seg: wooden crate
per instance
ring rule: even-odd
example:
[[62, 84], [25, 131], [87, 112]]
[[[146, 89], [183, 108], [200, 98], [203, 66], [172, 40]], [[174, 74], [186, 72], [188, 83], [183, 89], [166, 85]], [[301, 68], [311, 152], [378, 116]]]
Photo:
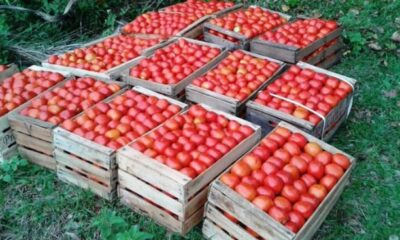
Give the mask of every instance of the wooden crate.
[[[117, 188], [117, 175], [116, 152], [112, 149], [94, 142], [70, 132], [58, 126], [54, 131], [54, 135], [55, 159], [57, 163], [57, 176], [63, 181], [90, 190], [101, 197], [110, 200], [115, 199]], [[162, 99], [165, 99], [174, 104], [180, 106], [182, 110], [186, 109], [187, 105], [141, 87], [136, 87], [132, 89], [148, 96], [155, 96]], [[111, 102], [116, 95], [105, 100], [105, 102]], [[123, 94], [127, 89], [120, 91], [118, 95]], [[78, 118], [81, 114], [74, 117]]]
[[337, 43], [327, 48], [317, 55], [308, 59], [307, 58], [307, 57], [302, 60], [304, 62], [308, 63], [312, 65], [318, 66], [318, 64], [322, 62], [335, 53], [341, 51], [344, 47], [344, 45], [341, 39], [340, 38], [336, 40], [337, 42]]
[[[249, 234], [243, 227], [243, 225], [252, 229], [263, 239], [290, 240], [306, 240], [311, 239], [339, 198], [345, 187], [348, 184], [350, 175], [356, 164], [356, 160], [347, 154], [320, 140], [286, 123], [281, 122], [279, 126], [285, 127], [293, 132], [297, 132], [302, 134], [310, 141], [318, 143], [324, 149], [334, 154], [339, 153], [346, 155], [350, 160], [351, 164], [344, 174], [338, 181], [297, 234], [294, 234], [267, 214], [250, 202], [245, 199], [223, 183], [218, 179], [212, 183], [205, 212], [205, 222], [203, 226], [203, 234], [208, 239], [257, 239]], [[241, 222], [242, 226], [231, 221], [222, 212], [227, 212]]]
[[[245, 54], [254, 57], [267, 60], [273, 62], [277, 63], [281, 66], [273, 76], [262, 84], [255, 90], [244, 100], [240, 101], [232, 97], [227, 96], [190, 84], [186, 89], [186, 100], [196, 103], [203, 103], [208, 105], [212, 107], [229, 113], [238, 116], [245, 112], [246, 103], [252, 98], [256, 95], [259, 90], [264, 88], [267, 84], [277, 76], [286, 68], [286, 64], [280, 61], [263, 56], [242, 50]], [[211, 70], [218, 66], [219, 61]], [[220, 62], [223, 60], [222, 58]]]
[[[17, 143], [12, 130], [10, 126], [9, 119], [8, 119], [10, 115], [16, 112], [20, 108], [17, 108], [0, 117], [0, 162], [7, 160], [17, 153]], [[44, 71], [57, 72], [63, 75], [67, 79], [71, 78], [71, 74], [67, 72], [61, 71], [56, 71], [38, 66], [31, 66], [27, 69], [38, 71]], [[16, 65], [12, 68], [17, 71]], [[6, 79], [0, 79], [0, 83]], [[29, 101], [21, 105], [22, 106], [30, 102]], [[11, 76], [12, 74], [8, 75]]]
[[207, 109], [223, 115], [230, 119], [234, 119], [240, 123], [251, 127], [255, 130], [254, 134], [248, 137], [195, 179], [191, 179], [184, 174], [154, 160], [129, 146], [120, 149], [117, 154], [119, 191], [119, 195], [123, 203], [139, 213], [143, 213], [150, 217], [160, 224], [172, 231], [185, 235], [188, 231], [202, 220], [204, 204], [206, 200], [209, 185], [212, 180], [250, 148], [259, 140], [261, 136], [260, 127], [241, 119], [203, 105]]
[[326, 58], [322, 61], [315, 65], [321, 68], [328, 69], [339, 62], [340, 62], [343, 52], [343, 50], [339, 50]]
[[[70, 67], [61, 65], [51, 64], [47, 61], [42, 62], [42, 66], [52, 69], [66, 71], [70, 72], [76, 76], [83, 77], [92, 77], [94, 78], [108, 81], [109, 80], [116, 80], [120, 77], [120, 73], [124, 70], [138, 58], [141, 56], [138, 57], [123, 63], [108, 70], [104, 72], [98, 72], [77, 68]], [[80, 47], [85, 48], [94, 45], [107, 39], [119, 35], [119, 33], [114, 33], [112, 35], [98, 39], [83, 45]], [[154, 38], [159, 37], [155, 35], [151, 35], [137, 34], [131, 36], [135, 36], [143, 38]]]
[[[253, 101], [249, 101], [247, 104], [246, 114], [246, 118], [266, 128], [269, 126], [275, 127], [280, 121], [284, 121], [290, 123], [303, 130], [319, 138], [324, 139], [330, 129], [338, 129], [333, 127], [343, 118], [347, 118], [352, 106], [354, 91], [353, 91], [334, 108], [325, 116], [326, 120], [324, 125], [324, 121], [320, 121], [315, 127], [311, 122], [297, 118], [291, 115], [257, 103]], [[300, 62], [296, 65], [302, 68], [307, 68], [317, 72], [322, 73], [327, 75], [352, 84], [354, 87], [356, 80], [348, 77], [325, 70], [303, 62]], [[269, 84], [272, 83], [270, 80]]]
[[[26, 116], [21, 115], [20, 112], [31, 104], [31, 100], [18, 108], [12, 113], [8, 115], [9, 122], [18, 145], [18, 150], [21, 156], [34, 163], [52, 170], [56, 170], [56, 162], [54, 158], [53, 133], [54, 129], [58, 126], [49, 122], [44, 121]], [[47, 91], [51, 91], [55, 88], [64, 86], [66, 82], [70, 81], [72, 78], [66, 78], [65, 80], [47, 90]], [[32, 99], [37, 99], [42, 97], [42, 94], [41, 94]], [[119, 85], [123, 85], [121, 82], [111, 82]]]
[[[239, 33], [225, 29], [210, 23], [204, 23], [204, 37], [205, 41], [217, 44], [223, 46], [227, 47], [229, 49], [238, 49], [249, 50], [250, 44], [251, 39]], [[208, 31], [213, 30], [235, 39], [237, 42], [233, 42], [210, 33]], [[225, 13], [214, 16], [213, 18], [217, 18], [222, 17], [227, 14], [232, 12], [244, 10], [243, 5], [233, 10]], [[289, 15], [271, 10], [270, 9], [262, 8], [263, 9], [278, 14], [287, 20], [292, 19]], [[249, 6], [249, 8], [258, 7], [260, 6]]]
[[[131, 85], [137, 86], [141, 86], [154, 91], [164, 94], [173, 98], [177, 98], [182, 92], [188, 84], [196, 78], [200, 76], [216, 65], [219, 61], [227, 56], [228, 52], [222, 47], [217, 45], [196, 40], [192, 39], [184, 38], [174, 38], [164, 43], [156, 48], [152, 49], [146, 52], [147, 56], [143, 56], [136, 60], [131, 64], [129, 69], [124, 70], [122, 73], [122, 77], [123, 81]], [[216, 48], [220, 48], [221, 52], [218, 56], [202, 67], [198, 69], [188, 76], [179, 82], [175, 84], [162, 84], [130, 76], [130, 68], [135, 66], [140, 63], [143, 59], [150, 58], [158, 48], [162, 48], [179, 40], [179, 39], [183, 39], [189, 42], [200, 45], [204, 45]]]
[[[340, 25], [338, 28], [330, 33], [324, 37], [315, 41], [309, 45], [303, 48], [300, 48], [292, 46], [277, 43], [265, 40], [258, 38], [253, 39], [250, 43], [250, 51], [256, 53], [274, 58], [285, 62], [292, 63], [296, 63], [301, 60], [305, 57], [311, 54], [319, 48], [334, 39], [340, 37], [342, 31], [342, 27]], [[303, 19], [305, 18], [301, 17], [294, 20]]]
[[18, 68], [16, 64], [9, 64], [7, 69], [1, 72], [0, 73], [0, 81], [6, 78], [7, 78], [12, 75], [18, 71]]

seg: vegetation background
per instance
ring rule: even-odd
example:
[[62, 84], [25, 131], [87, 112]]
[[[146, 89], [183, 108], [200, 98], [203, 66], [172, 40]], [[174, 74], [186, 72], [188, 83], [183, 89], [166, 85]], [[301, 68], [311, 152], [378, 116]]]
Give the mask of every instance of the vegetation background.
[[[318, 1], [285, 0], [271, 1], [247, 1], [255, 4], [294, 15], [301, 14], [317, 17], [337, 19], [344, 27], [344, 38], [347, 48], [341, 63], [332, 70], [359, 80], [352, 114], [346, 124], [340, 129], [331, 142], [335, 146], [355, 156], [359, 160], [350, 184], [317, 233], [314, 239], [381, 239], [398, 240], [400, 236], [400, 100], [400, 0], [394, 0], [330, 0]], [[169, 233], [150, 219], [133, 213], [117, 201], [109, 203], [98, 198], [90, 193], [58, 181], [55, 174], [28, 163], [22, 159], [16, 159], [0, 166], [0, 239], [181, 239], [181, 237]], [[171, 4], [178, 1], [81, 0], [76, 2], [67, 15], [62, 16], [68, 0], [0, 0], [0, 63], [15, 62], [22, 66], [37, 64], [49, 54], [61, 52], [98, 37], [112, 33], [125, 21], [129, 21], [139, 14]], [[11, 5], [33, 9], [49, 15], [60, 17], [54, 22], [47, 22], [42, 18], [32, 13], [3, 9]], [[196, 227], [185, 239], [201, 239], [201, 227]]]

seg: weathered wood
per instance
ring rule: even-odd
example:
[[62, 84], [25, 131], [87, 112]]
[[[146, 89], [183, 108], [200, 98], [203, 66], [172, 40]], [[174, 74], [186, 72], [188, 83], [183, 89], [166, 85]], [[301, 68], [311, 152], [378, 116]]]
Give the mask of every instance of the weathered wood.
[[36, 151], [40, 153], [47, 154], [45, 155], [52, 156], [53, 154], [53, 147], [51, 142], [45, 141], [39, 139], [23, 133], [14, 131], [14, 134], [17, 144]]
[[51, 170], [55, 170], [56, 168], [56, 163], [53, 157], [45, 154], [40, 153], [36, 151], [20, 146], [18, 146], [18, 151], [22, 158], [26, 159], [31, 162], [41, 166], [47, 168]]
[[147, 56], [144, 56], [139, 59], [135, 63], [130, 65], [129, 69], [125, 69], [121, 74], [123, 81], [131, 85], [137, 86], [141, 86], [148, 89], [164, 94], [171, 97], [177, 97], [185, 88], [189, 84], [196, 78], [204, 74], [221, 60], [227, 56], [228, 52], [224, 50], [221, 46], [192, 39], [186, 38], [174, 38], [169, 41], [162, 44], [162, 48], [174, 43], [180, 39], [183, 39], [189, 42], [194, 43], [199, 45], [203, 45], [211, 47], [220, 49], [222, 51], [219, 55], [203, 66], [199, 68], [188, 76], [175, 84], [162, 84], [143, 79], [137, 78], [130, 76], [130, 69], [140, 63], [144, 59], [151, 58], [156, 50], [160, 48], [160, 47], [155, 48], [154, 50], [146, 53]]
[[308, 60], [308, 56], [302, 59], [302, 61], [312, 65], [316, 65], [321, 62], [325, 60], [328, 57], [342, 49], [344, 46], [343, 42], [342, 41], [340, 38], [336, 39], [337, 43], [327, 48], [315, 56], [314, 56], [309, 59]]
[[8, 160], [18, 154], [17, 145], [15, 144], [13, 145], [7, 149], [3, 149], [1, 153], [0, 154], [0, 163], [1, 163]]
[[9, 64], [7, 69], [1, 72], [0, 73], [0, 81], [2, 81], [2, 80], [7, 78], [11, 76], [15, 73], [18, 72], [18, 68], [16, 64]]
[[[316, 142], [325, 150], [333, 154], [340, 153], [345, 155], [350, 159], [351, 165], [328, 194], [297, 234], [292, 233], [282, 225], [274, 220], [267, 214], [242, 197], [223, 183], [218, 179], [212, 184], [207, 205], [207, 210], [205, 216], [207, 220], [217, 224], [226, 232], [231, 236], [241, 239], [238, 235], [243, 229], [239, 226], [227, 219], [222, 219], [223, 215], [219, 210], [228, 212], [246, 226], [252, 229], [263, 238], [268, 239], [295, 239], [293, 240], [311, 239], [330, 211], [339, 198], [349, 180], [350, 175], [355, 166], [356, 161], [353, 157], [307, 133], [285, 122], [280, 122], [278, 126], [286, 128], [295, 133], [301, 133], [310, 142]], [[211, 233], [219, 231], [210, 224], [204, 233], [207, 237]], [[230, 168], [225, 171], [228, 172]]]
[[233, 238], [231, 237], [225, 232], [208, 219], [206, 218], [203, 223], [202, 232], [205, 238], [209, 240], [233, 240]]

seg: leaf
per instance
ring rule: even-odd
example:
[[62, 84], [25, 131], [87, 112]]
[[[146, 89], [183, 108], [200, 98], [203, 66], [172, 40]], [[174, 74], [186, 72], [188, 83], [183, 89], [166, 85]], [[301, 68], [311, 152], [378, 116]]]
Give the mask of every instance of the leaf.
[[392, 41], [399, 42], [400, 42], [400, 33], [397, 31], [395, 31], [392, 35], [391, 37]]
[[382, 47], [376, 42], [372, 42], [368, 44], [368, 47], [376, 51], [378, 51], [382, 50]]
[[12, 178], [11, 175], [7, 175], [9, 174], [5, 175], [2, 177], [2, 179], [3, 181], [8, 183], [11, 182]]
[[93, 220], [92, 225], [98, 229], [100, 233], [102, 239], [116, 239], [115, 233], [122, 232], [126, 231], [127, 230], [129, 226], [122, 217], [117, 216], [115, 212], [108, 209], [102, 209], [97, 217]]

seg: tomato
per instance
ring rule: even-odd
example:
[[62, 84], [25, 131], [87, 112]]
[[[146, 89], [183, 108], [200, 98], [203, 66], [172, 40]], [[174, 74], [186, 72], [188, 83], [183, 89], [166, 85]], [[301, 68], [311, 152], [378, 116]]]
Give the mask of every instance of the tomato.
[[288, 164], [284, 166], [282, 170], [290, 174], [293, 180], [295, 180], [299, 178], [300, 176], [300, 170], [299, 172], [298, 168], [291, 164]]
[[313, 159], [313, 157], [307, 153], [303, 153], [299, 156], [306, 161], [308, 163], [312, 161]]
[[268, 213], [271, 217], [282, 224], [286, 224], [284, 223], [288, 222], [289, 218], [288, 214], [283, 210], [275, 206], [273, 206], [269, 209]]
[[329, 164], [332, 160], [332, 154], [326, 151], [321, 151], [323, 152], [320, 152], [316, 155], [314, 159], [319, 162], [323, 164], [324, 165], [325, 165]]
[[268, 175], [264, 180], [264, 184], [276, 193], [280, 193], [283, 187], [284, 183], [278, 176], [274, 175]]
[[276, 196], [273, 201], [275, 206], [281, 209], [286, 212], [287, 212], [291, 211], [292, 207], [292, 205], [288, 199], [282, 196]]
[[325, 166], [325, 174], [334, 176], [335, 177], [338, 179], [339, 179], [343, 176], [344, 172], [341, 166], [335, 163], [330, 163]]
[[251, 176], [246, 176], [244, 177], [243, 177], [241, 182], [252, 186], [256, 188], [260, 185], [260, 182], [256, 179]]
[[324, 174], [324, 165], [321, 163], [315, 160], [314, 160], [310, 162], [308, 166], [307, 173], [313, 176], [318, 180], [322, 178]]
[[286, 150], [282, 148], [277, 150], [273, 153], [273, 156], [283, 161], [284, 163], [288, 163], [289, 162], [291, 157], [290, 153]]
[[195, 161], [190, 161], [192, 162], [188, 165], [192, 168], [198, 173], [196, 174], [201, 174], [203, 172], [207, 169], [207, 165], [206, 165], [200, 161], [194, 160]]
[[253, 199], [252, 203], [256, 206], [262, 210], [266, 212], [274, 205], [274, 202], [267, 196], [257, 196], [257, 197]]
[[235, 191], [245, 198], [250, 201], [252, 201], [257, 195], [256, 189], [252, 186], [244, 183], [240, 183], [235, 187]]
[[301, 152], [302, 152], [300, 147], [299, 147], [297, 143], [289, 141], [290, 142], [285, 143], [283, 147], [283, 149], [284, 149], [290, 153], [290, 155], [295, 156], [301, 154]]
[[292, 185], [285, 185], [282, 190], [281, 195], [287, 199], [291, 202], [293, 203], [297, 201], [300, 197], [300, 194], [298, 190]]
[[259, 236], [257, 232], [256, 232], [252, 229], [248, 227], [246, 227], [246, 231], [252, 236], [256, 238], [260, 237]]
[[262, 165], [262, 162], [260, 158], [254, 154], [249, 154], [244, 157], [243, 157], [242, 161], [246, 163], [253, 171], [256, 170], [260, 169]]
[[274, 133], [276, 133], [285, 138], [286, 139], [288, 139], [291, 135], [292, 134], [291, 131], [285, 128], [281, 127], [277, 127], [274, 131]]
[[350, 162], [348, 158], [344, 155], [339, 153], [335, 154], [334, 154], [332, 158], [332, 162], [340, 166], [345, 170], [350, 166]]
[[[279, 169], [274, 163], [268, 162], [264, 162], [262, 166], [262, 170], [266, 175], [270, 175], [275, 173], [279, 171]], [[280, 161], [279, 159], [278, 161]]]
[[311, 142], [309, 143], [307, 143], [304, 148], [304, 151], [310, 155], [314, 157], [319, 153], [323, 151], [322, 150], [319, 144]]
[[285, 164], [281, 159], [275, 157], [271, 157], [267, 159], [267, 162], [273, 163], [276, 167], [277, 166], [278, 169], [282, 169], [283, 168]]
[[302, 179], [308, 188], [309, 187], [317, 182], [316, 178], [313, 175], [309, 174], [305, 174], [301, 177], [301, 181]]
[[296, 233], [298, 232], [299, 228], [296, 224], [290, 221], [285, 224], [286, 229], [287, 227], [291, 232]]
[[338, 180], [337, 178], [331, 175], [326, 175], [320, 180], [320, 184], [322, 185], [329, 191], [334, 187]]
[[197, 176], [197, 173], [193, 168], [187, 167], [183, 168], [180, 171], [180, 172], [193, 179]]
[[279, 177], [284, 183], [285, 184], [292, 184], [293, 182], [293, 178], [291, 174], [287, 172], [280, 170], [282, 171], [278, 171], [275, 175]]
[[270, 156], [271, 154], [268, 148], [263, 146], [258, 146], [251, 152], [258, 157], [263, 161], [267, 160]]
[[262, 196], [266, 196], [270, 198], [271, 199], [273, 199], [275, 196], [275, 192], [270, 188], [266, 186], [259, 186], [256, 190], [258, 195]]
[[264, 138], [261, 143], [270, 150], [271, 153], [276, 151], [277, 150], [279, 146], [278, 147], [278, 143], [273, 140], [268, 138]]
[[259, 182], [262, 183], [267, 175], [262, 169], [257, 169], [259, 170], [252, 171], [251, 176]]
[[307, 219], [312, 215], [313, 211], [313, 206], [308, 202], [303, 201], [299, 201], [295, 203], [293, 207], [293, 210], [299, 213], [306, 219]]
[[320, 201], [322, 201], [326, 196], [328, 192], [326, 188], [323, 185], [319, 184], [315, 184], [309, 187], [308, 193], [310, 194]]
[[277, 143], [279, 147], [283, 146], [283, 145], [286, 141], [286, 139], [282, 136], [276, 133], [270, 133], [272, 134], [268, 135], [268, 138], [272, 140]]
[[299, 174], [303, 174], [303, 173], [307, 172], [308, 165], [306, 161], [304, 159], [299, 156], [295, 156], [291, 158], [290, 163], [292, 165], [298, 169], [299, 173]]
[[226, 173], [222, 175], [220, 179], [221, 179], [222, 182], [228, 186], [233, 189], [240, 183], [240, 179], [237, 175], [230, 173]]
[[235, 163], [231, 169], [231, 173], [232, 173], [240, 177], [242, 177], [250, 175], [252, 170], [249, 165], [245, 162], [244, 161], [240, 161], [236, 163]]
[[296, 211], [292, 211], [290, 212], [289, 213], [289, 218], [290, 222], [294, 223], [299, 229], [304, 225], [305, 221], [305, 220], [302, 214]]

